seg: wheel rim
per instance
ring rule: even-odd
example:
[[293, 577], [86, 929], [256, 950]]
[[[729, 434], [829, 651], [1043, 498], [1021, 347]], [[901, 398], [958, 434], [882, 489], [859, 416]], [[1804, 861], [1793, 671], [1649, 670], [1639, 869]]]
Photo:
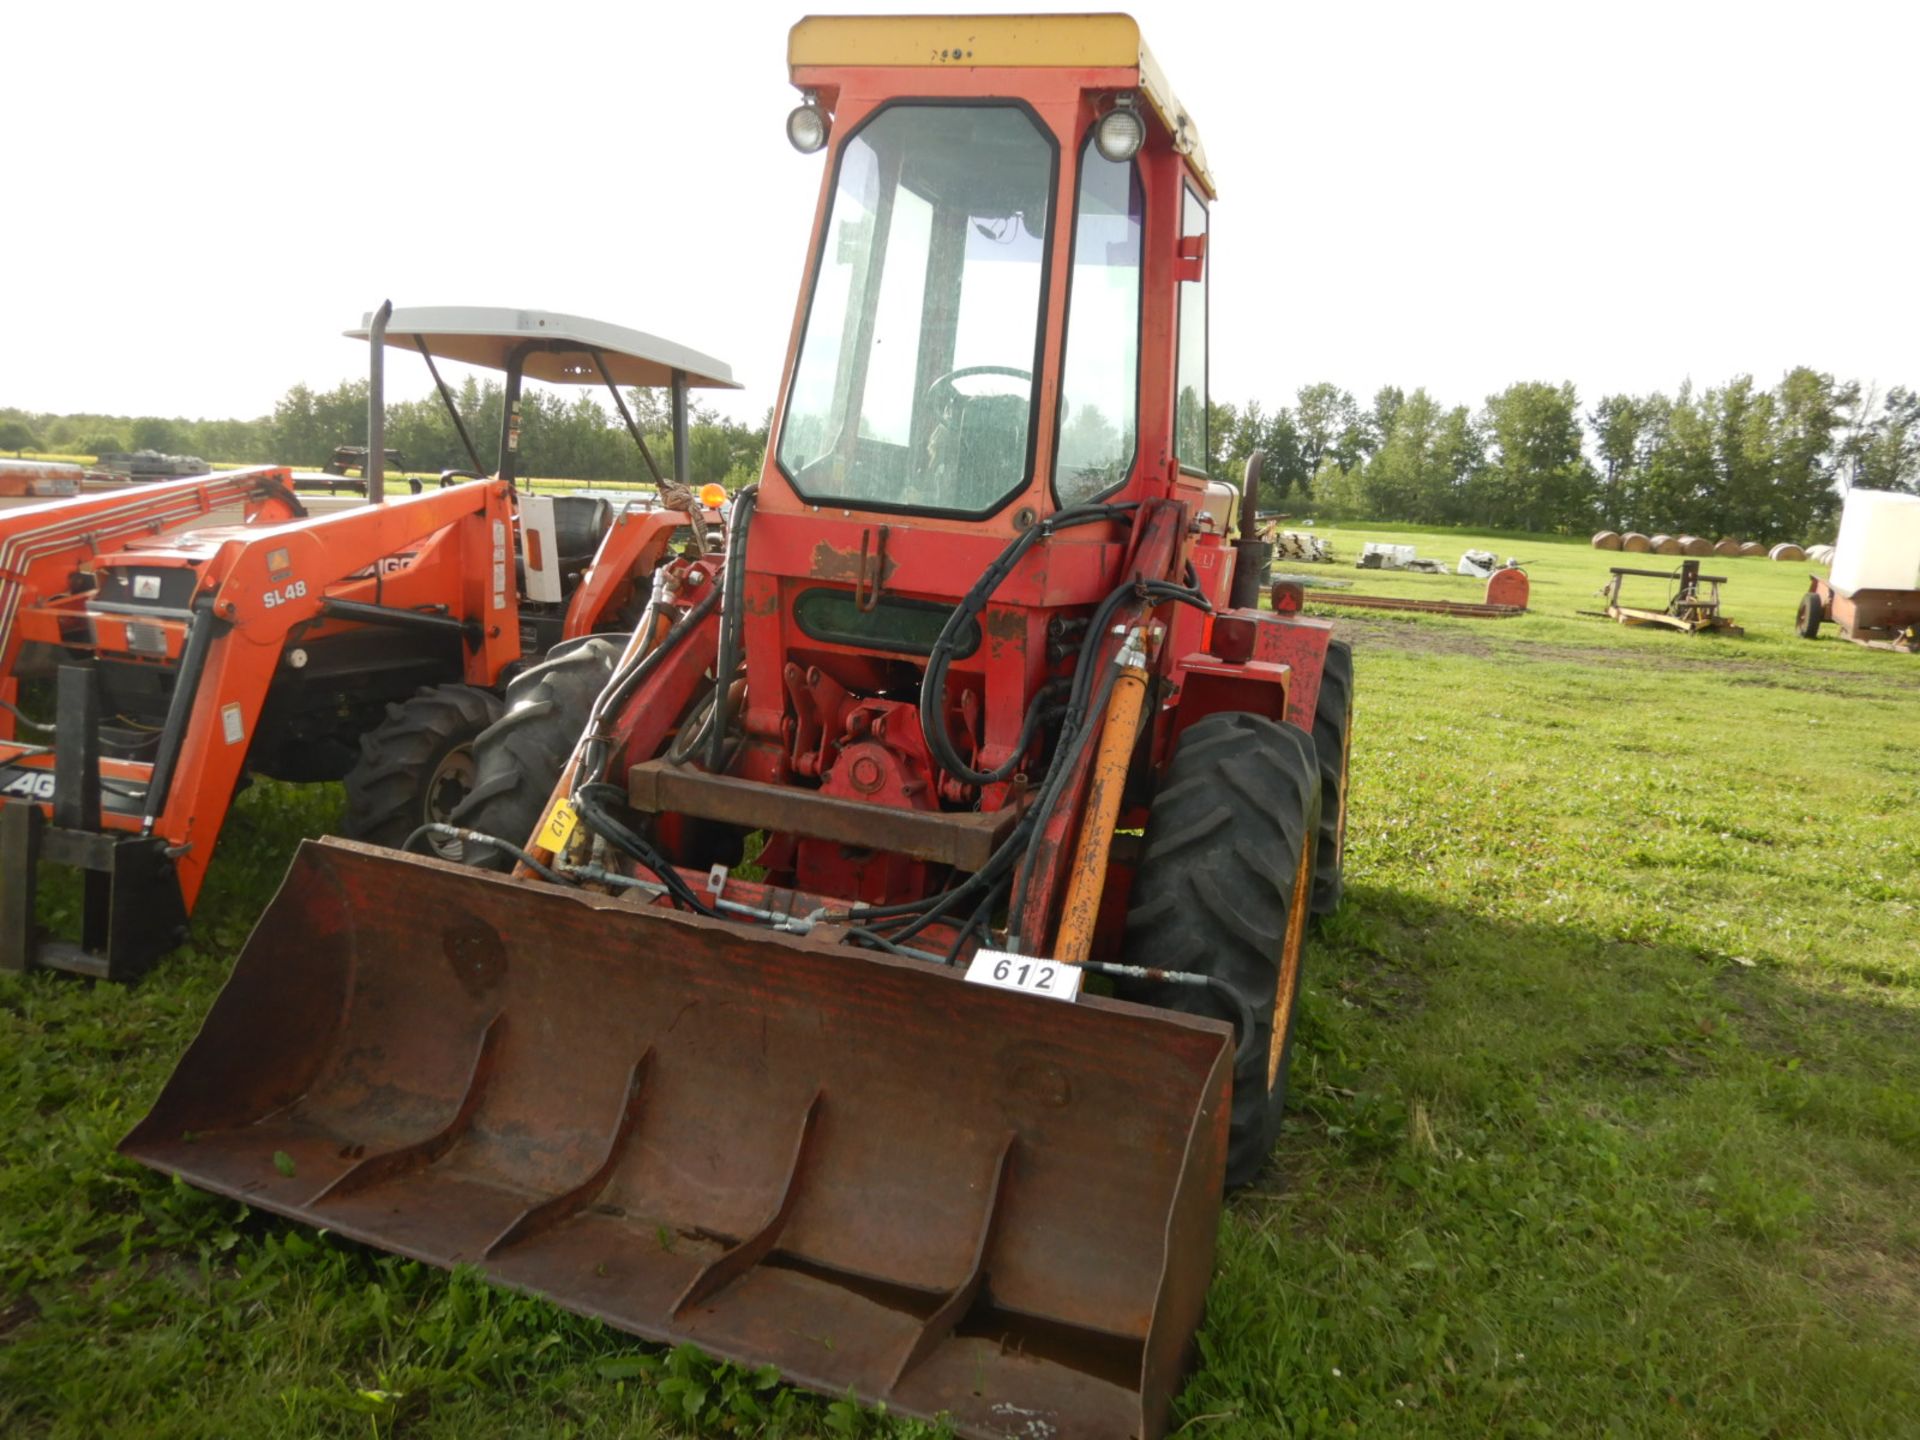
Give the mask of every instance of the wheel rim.
[[1309, 835], [1296, 871], [1283, 950], [1277, 978], [1267, 1071], [1267, 1090], [1271, 1092], [1277, 1080], [1284, 1055], [1297, 993], [1301, 959], [1311, 894], [1315, 845]]
[[[443, 757], [430, 776], [424, 791], [423, 817], [426, 823], [449, 823], [451, 816], [473, 787], [476, 769], [471, 743], [453, 748]], [[434, 835], [429, 840], [430, 849], [442, 859], [462, 860], [464, 843], [453, 837]]]

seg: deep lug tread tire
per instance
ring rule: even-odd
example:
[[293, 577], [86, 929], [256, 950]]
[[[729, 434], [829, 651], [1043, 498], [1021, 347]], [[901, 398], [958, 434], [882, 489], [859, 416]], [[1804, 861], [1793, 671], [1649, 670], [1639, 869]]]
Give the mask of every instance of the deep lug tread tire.
[[384, 721], [359, 737], [360, 758], [344, 778], [346, 802], [342, 831], [347, 837], [397, 847], [430, 818], [431, 783], [448, 757], [460, 748], [473, 746], [478, 736], [501, 717], [502, 701], [491, 692], [467, 685], [451, 684], [423, 688], [405, 701], [388, 704]]
[[[1226, 1178], [1229, 1188], [1251, 1184], [1265, 1164], [1283, 1109], [1298, 993], [1299, 966], [1292, 967], [1292, 994], [1278, 996], [1300, 865], [1319, 835], [1322, 782], [1313, 739], [1299, 729], [1241, 711], [1207, 715], [1184, 731], [1151, 808], [1129, 906], [1121, 956], [1125, 963], [1208, 974], [1236, 987], [1252, 1005], [1259, 1025], [1245, 1063], [1235, 1067]], [[1235, 1009], [1210, 989], [1167, 983], [1131, 982], [1120, 987], [1123, 997], [1179, 1012], [1236, 1021]], [[1280, 1057], [1269, 1083], [1276, 1001], [1284, 1003]]]
[[1343, 872], [1348, 768], [1353, 710], [1353, 658], [1349, 642], [1330, 640], [1317, 701], [1313, 735], [1322, 778], [1320, 825], [1313, 886], [1312, 913], [1318, 917], [1334, 913], [1341, 903], [1344, 887]]
[[[595, 636], [521, 673], [509, 684], [504, 713], [475, 741], [476, 781], [454, 818], [454, 824], [521, 845], [533, 835], [556, 782], [581, 733], [594, 702], [604, 688], [625, 647], [625, 637]], [[468, 845], [464, 858], [467, 864], [498, 870], [510, 869], [514, 858], [495, 847]]]

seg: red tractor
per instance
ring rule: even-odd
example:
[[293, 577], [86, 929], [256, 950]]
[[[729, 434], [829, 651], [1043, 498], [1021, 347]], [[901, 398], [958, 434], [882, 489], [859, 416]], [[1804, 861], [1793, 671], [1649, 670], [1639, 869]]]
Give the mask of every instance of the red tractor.
[[596, 638], [510, 691], [511, 713], [476, 745], [476, 785], [451, 826], [424, 825], [410, 844], [458, 840], [470, 865], [338, 840], [307, 843], [207, 1023], [126, 1153], [247, 1203], [437, 1264], [466, 1264], [647, 1337], [679, 1341], [979, 1435], [1159, 1435], [1203, 1309], [1223, 1184], [1247, 1184], [1265, 1164], [1283, 1104], [1309, 915], [1338, 903], [1352, 666], [1326, 622], [1260, 610], [1254, 499], [1209, 476], [1206, 395], [1210, 175], [1193, 125], [1124, 16], [806, 19], [791, 32], [792, 144], [828, 161], [770, 449], [758, 484], [732, 501], [722, 552], [672, 561], [630, 636]]
[[[449, 818], [472, 784], [474, 739], [503, 715], [502, 687], [557, 645], [607, 629], [630, 630], [687, 513], [589, 495], [538, 495], [515, 487], [521, 378], [607, 383], [625, 412], [619, 385], [670, 385], [681, 417], [689, 385], [733, 386], [726, 365], [640, 332], [548, 312], [434, 309], [383, 313], [384, 342], [503, 370], [509, 398], [496, 468], [443, 475], [440, 489], [386, 501], [379, 466], [367, 479], [369, 503], [311, 511], [287, 469], [244, 470], [0, 510], [0, 969], [42, 965], [117, 979], [133, 979], [181, 940], [233, 795], [250, 774], [296, 781], [345, 780], [347, 834], [398, 846], [421, 822]], [[64, 940], [41, 933], [35, 906], [42, 863], [83, 872], [81, 935]], [[44, 703], [37, 717], [22, 706], [36, 687]], [[463, 441], [466, 426], [441, 386]]]

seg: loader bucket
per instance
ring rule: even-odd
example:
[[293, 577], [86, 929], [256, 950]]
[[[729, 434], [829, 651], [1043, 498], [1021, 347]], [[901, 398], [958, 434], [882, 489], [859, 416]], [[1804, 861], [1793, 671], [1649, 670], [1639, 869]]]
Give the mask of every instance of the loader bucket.
[[1227, 1026], [1094, 997], [1070, 1004], [969, 984], [948, 969], [336, 840], [305, 843], [195, 1041], [123, 1153], [245, 1203], [439, 1266], [462, 1264], [653, 1341], [694, 1343], [716, 1357], [779, 1368], [792, 1382], [994, 1437], [1151, 1437], [1162, 1433], [1209, 1283], [1223, 1167], [1232, 1038]]

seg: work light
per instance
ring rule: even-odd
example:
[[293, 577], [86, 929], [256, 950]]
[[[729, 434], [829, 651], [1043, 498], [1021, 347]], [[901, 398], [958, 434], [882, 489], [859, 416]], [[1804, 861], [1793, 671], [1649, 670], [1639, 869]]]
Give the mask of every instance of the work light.
[[828, 119], [809, 96], [807, 101], [790, 112], [786, 122], [786, 132], [791, 144], [802, 154], [814, 153], [825, 145], [828, 135]]
[[1095, 143], [1101, 155], [1109, 161], [1117, 163], [1128, 161], [1138, 150], [1144, 139], [1144, 124], [1134, 108], [1132, 95], [1121, 96], [1115, 108], [1099, 121], [1095, 133]]

